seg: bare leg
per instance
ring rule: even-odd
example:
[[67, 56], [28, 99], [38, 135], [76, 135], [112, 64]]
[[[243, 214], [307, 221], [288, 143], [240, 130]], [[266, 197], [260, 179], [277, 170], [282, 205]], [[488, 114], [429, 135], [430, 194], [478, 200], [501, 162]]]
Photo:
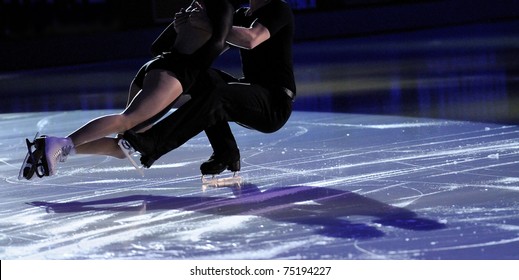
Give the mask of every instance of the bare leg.
[[128, 108], [131, 103], [135, 97], [142, 89], [138, 86], [132, 81], [132, 82], [129, 89], [128, 96], [127, 104], [126, 104], [125, 108]]
[[[110, 156], [121, 159], [125, 158], [124, 153], [120, 149], [117, 144], [117, 138], [104, 137], [104, 138], [99, 139], [76, 147], [76, 153], [79, 154], [102, 155]], [[142, 89], [132, 81], [128, 93], [128, 99], [125, 108], [127, 108], [135, 97]]]
[[[142, 89], [136, 85], [132, 82], [132, 83], [130, 86], [130, 87], [127, 104], [126, 103], [126, 107], [127, 109], [135, 97]], [[152, 127], [152, 124], [138, 130], [137, 132], [143, 132], [147, 130]]]
[[76, 153], [79, 154], [100, 155], [111, 156], [120, 159], [124, 159], [125, 157], [124, 153], [122, 152], [117, 143], [118, 139], [114, 138], [104, 137], [105, 138], [98, 139], [76, 147]]
[[113, 146], [97, 150], [92, 150], [93, 144], [86, 146], [82, 149], [80, 146], [103, 138], [109, 135], [123, 132], [151, 118], [163, 110], [179, 97], [182, 92], [182, 86], [172, 72], [163, 70], [152, 70], [145, 76], [143, 89], [138, 93], [127, 108], [120, 114], [108, 115], [94, 119], [65, 138], [48, 136], [44, 139], [45, 143], [44, 153], [46, 174], [51, 175], [56, 174], [58, 162], [64, 162], [68, 155], [76, 153], [78, 149], [83, 152], [96, 153], [107, 153], [117, 157], [118, 153], [114, 153]]
[[135, 97], [126, 110], [120, 114], [108, 115], [93, 120], [74, 132], [68, 136], [77, 148], [82, 145], [112, 134], [123, 132], [133, 127], [143, 121], [153, 116], [162, 110], [180, 96], [182, 92], [182, 87], [180, 83], [171, 72], [163, 70], [151, 70], [146, 76], [143, 88]]

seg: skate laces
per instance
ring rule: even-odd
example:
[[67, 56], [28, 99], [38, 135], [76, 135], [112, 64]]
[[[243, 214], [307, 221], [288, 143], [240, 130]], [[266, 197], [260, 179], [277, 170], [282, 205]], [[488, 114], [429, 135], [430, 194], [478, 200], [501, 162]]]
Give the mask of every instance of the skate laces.
[[[56, 162], [64, 162], [66, 161], [68, 156], [73, 150], [73, 145], [66, 143], [68, 144], [58, 143], [61, 141], [59, 140], [55, 138], [56, 139], [50, 139], [48, 140], [53, 142], [52, 144], [58, 146], [55, 148], [57, 148], [52, 155], [52, 159]], [[67, 141], [65, 138], [64, 140], [60, 140], [63, 141]]]
[[64, 146], [57, 150], [55, 154], [55, 158], [60, 162], [64, 162], [66, 161], [68, 156], [71, 152], [73, 148], [73, 146], [69, 145], [65, 146]]

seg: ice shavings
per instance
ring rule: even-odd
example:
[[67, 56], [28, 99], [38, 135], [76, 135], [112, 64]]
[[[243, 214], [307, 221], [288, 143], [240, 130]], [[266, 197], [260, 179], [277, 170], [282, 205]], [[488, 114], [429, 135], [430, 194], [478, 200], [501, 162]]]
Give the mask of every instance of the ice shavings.
[[437, 121], [425, 122], [396, 123], [386, 124], [359, 124], [337, 123], [313, 123], [302, 121], [294, 121], [294, 123], [302, 125], [322, 126], [329, 127], [351, 127], [360, 128], [383, 129], [392, 129], [413, 128], [435, 126], [453, 125], [456, 122], [441, 122]]
[[200, 241], [205, 234], [213, 234], [216, 232], [223, 232], [232, 231], [246, 226], [246, 222], [254, 218], [253, 216], [231, 216], [212, 220], [201, 223], [194, 229], [182, 232], [179, 235], [181, 241], [190, 241], [195, 242]]

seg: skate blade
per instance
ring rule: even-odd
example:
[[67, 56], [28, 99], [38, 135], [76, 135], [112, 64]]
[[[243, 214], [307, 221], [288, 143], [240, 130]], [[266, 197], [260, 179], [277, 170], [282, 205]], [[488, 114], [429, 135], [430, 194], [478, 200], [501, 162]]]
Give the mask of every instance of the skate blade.
[[143, 177], [144, 177], [144, 172], [142, 166], [139, 166], [135, 160], [134, 159], [134, 155], [138, 155], [138, 154], [133, 148], [126, 140], [122, 139], [118, 140], [118, 145], [127, 158], [139, 174]]
[[33, 171], [31, 175], [31, 170], [27, 170], [27, 168], [32, 168], [32, 166], [30, 167], [27, 166], [27, 163], [30, 156], [30, 153], [28, 152], [25, 157], [23, 161], [22, 165], [19, 171], [18, 178], [18, 180], [24, 180], [22, 179], [30, 180], [32, 177], [34, 173]]
[[[28, 162], [29, 158], [33, 157], [33, 153], [37, 150], [32, 149], [36, 140], [40, 135], [40, 134], [41, 133], [37, 132], [34, 137], [32, 142], [27, 139], [26, 138], [26, 143], [28, 151], [25, 157], [21, 167], [19, 171], [18, 178], [18, 180], [24, 180], [22, 179], [31, 180], [35, 173], [37, 174], [37, 168], [39, 168], [37, 162], [33, 161], [36, 159], [32, 158], [33, 163], [29, 167]], [[42, 158], [36, 160], [37, 161], [38, 161]]]
[[236, 174], [235, 173], [232, 177], [218, 178], [219, 177], [208, 175], [212, 177], [206, 178], [207, 175], [202, 175], [202, 185], [204, 188], [213, 187], [217, 188], [220, 187], [236, 186], [241, 187], [241, 185], [243, 181], [242, 177]]

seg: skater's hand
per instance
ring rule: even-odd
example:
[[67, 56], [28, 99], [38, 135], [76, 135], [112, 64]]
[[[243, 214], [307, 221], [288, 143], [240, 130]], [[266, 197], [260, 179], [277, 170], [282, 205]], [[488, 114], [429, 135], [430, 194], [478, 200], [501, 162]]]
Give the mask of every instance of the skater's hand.
[[190, 24], [195, 27], [203, 29], [209, 31], [207, 32], [212, 32], [212, 27], [210, 21], [205, 12], [200, 10], [190, 12], [188, 18], [189, 24]]
[[174, 26], [175, 30], [177, 33], [178, 34], [182, 28], [187, 22], [189, 18], [190, 13], [185, 11], [185, 10], [183, 7], [179, 12], [175, 14], [174, 21]]

